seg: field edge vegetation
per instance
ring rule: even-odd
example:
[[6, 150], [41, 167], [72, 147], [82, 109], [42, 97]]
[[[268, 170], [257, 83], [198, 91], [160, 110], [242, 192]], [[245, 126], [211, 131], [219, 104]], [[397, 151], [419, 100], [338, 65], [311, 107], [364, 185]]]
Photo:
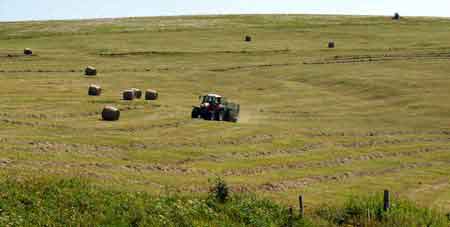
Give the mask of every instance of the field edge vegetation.
[[323, 205], [307, 212], [304, 218], [301, 218], [297, 211], [286, 206], [278, 204], [268, 199], [263, 199], [253, 194], [230, 194], [226, 182], [220, 179], [212, 180], [210, 193], [206, 196], [191, 197], [179, 196], [173, 193], [167, 193], [157, 196], [142, 192], [129, 192], [112, 190], [93, 185], [88, 181], [81, 178], [63, 179], [25, 179], [9, 178], [2, 181], [0, 185], [0, 226], [7, 226], [412, 226], [423, 226], [444, 227], [450, 224], [448, 216], [443, 213], [432, 209], [419, 207], [410, 201], [394, 199], [390, 210], [386, 212], [383, 209], [382, 195], [372, 195], [365, 197], [350, 197], [343, 205]]

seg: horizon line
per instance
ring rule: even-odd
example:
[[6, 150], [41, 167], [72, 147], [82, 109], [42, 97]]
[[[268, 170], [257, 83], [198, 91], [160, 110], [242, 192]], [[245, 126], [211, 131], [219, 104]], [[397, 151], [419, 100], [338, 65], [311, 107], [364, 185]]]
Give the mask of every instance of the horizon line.
[[[147, 15], [149, 16], [141, 15], [134, 16], [100, 17], [92, 17], [70, 18], [41, 19], [30, 19], [20, 20], [22, 19], [14, 20], [1, 20], [0, 18], [0, 23], [15, 23], [38, 22], [46, 22], [69, 21], [78, 21], [101, 20], [117, 20], [121, 19], [144, 18], [157, 18], [180, 17], [191, 17], [208, 16], [212, 17], [219, 16], [248, 16], [275, 15], [310, 16], [348, 16], [371, 17], [388, 17], [393, 16], [395, 12], [393, 12], [392, 15], [382, 14], [350, 14], [344, 13], [340, 14], [320, 13], [228, 13], [220, 14], [216, 13], [196, 14], [195, 13], [189, 14], [178, 14], [156, 15]], [[404, 15], [400, 14], [401, 17], [418, 18], [431, 18], [450, 19], [450, 16], [441, 16], [419, 15]]]

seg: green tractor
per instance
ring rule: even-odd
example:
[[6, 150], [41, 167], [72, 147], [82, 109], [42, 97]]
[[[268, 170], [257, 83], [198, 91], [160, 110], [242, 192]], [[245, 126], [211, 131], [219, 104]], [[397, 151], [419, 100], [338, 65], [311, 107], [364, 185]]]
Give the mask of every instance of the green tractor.
[[226, 121], [233, 122], [237, 122], [239, 118], [240, 105], [235, 103], [229, 102], [223, 97], [219, 95], [215, 94], [208, 94], [204, 96], [198, 96], [201, 101], [200, 106], [193, 106], [191, 117], [195, 119], [196, 118], [200, 118], [206, 120]]

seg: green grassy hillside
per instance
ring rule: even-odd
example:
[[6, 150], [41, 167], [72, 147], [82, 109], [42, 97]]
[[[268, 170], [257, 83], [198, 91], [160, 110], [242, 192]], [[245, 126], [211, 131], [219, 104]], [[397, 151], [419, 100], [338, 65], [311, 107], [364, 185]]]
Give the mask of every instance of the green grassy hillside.
[[[407, 18], [397, 21], [382, 17], [264, 15], [258, 16], [229, 16], [140, 18], [70, 21], [0, 23], [0, 176], [43, 177], [81, 177], [89, 179], [105, 188], [155, 193], [170, 190], [186, 194], [208, 192], [207, 180], [217, 175], [223, 176], [234, 192], [247, 191], [285, 203], [295, 204], [298, 194], [305, 194], [307, 206], [313, 207], [325, 202], [338, 203], [351, 194], [357, 195], [378, 192], [386, 188], [427, 206], [450, 210], [450, 101], [450, 20], [434, 18]], [[191, 106], [198, 104], [197, 96], [208, 92], [219, 93], [241, 104], [241, 118], [239, 124], [190, 120]], [[121, 91], [132, 87], [157, 89], [161, 94], [158, 101], [121, 101]], [[99, 117], [103, 106], [111, 104], [123, 109], [119, 122], [102, 122]], [[100, 84], [104, 90], [102, 97], [87, 97], [87, 89], [90, 84]], [[97, 77], [85, 77], [82, 71], [88, 65], [93, 65], [100, 71]], [[25, 47], [33, 48], [35, 56], [23, 57], [21, 53]], [[336, 41], [336, 49], [327, 49], [328, 40]], [[243, 42], [244, 35], [252, 35], [253, 42]]]
[[[331, 227], [335, 226], [400, 227], [408, 226], [415, 227], [429, 226], [434, 227], [449, 227], [449, 216], [432, 209], [420, 208], [413, 203], [398, 199], [394, 199], [390, 211], [384, 211], [382, 198], [376, 195], [367, 197], [351, 197], [344, 203], [337, 206], [324, 205], [310, 210], [303, 216], [299, 215], [298, 211], [251, 194], [245, 194], [228, 196], [213, 189], [207, 196], [193, 197], [183, 197], [173, 193], [167, 193], [157, 196], [139, 192], [127, 192], [101, 189], [93, 186], [85, 181], [77, 179], [55, 181], [37, 180], [20, 180], [12, 178], [6, 180], [2, 180], [0, 186], [0, 226], [126, 226], [203, 227], [230, 226], [269, 227]], [[223, 181], [216, 181], [212, 188], [225, 190]]]

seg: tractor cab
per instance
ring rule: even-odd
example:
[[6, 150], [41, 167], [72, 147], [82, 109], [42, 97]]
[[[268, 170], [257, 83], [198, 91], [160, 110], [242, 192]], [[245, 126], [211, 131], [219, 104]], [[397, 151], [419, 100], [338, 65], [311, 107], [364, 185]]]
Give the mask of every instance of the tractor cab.
[[209, 95], [201, 96], [200, 97], [201, 100], [202, 98], [202, 102], [200, 103], [204, 104], [207, 103], [211, 105], [217, 105], [222, 104], [222, 96], [215, 94], [207, 94]]

